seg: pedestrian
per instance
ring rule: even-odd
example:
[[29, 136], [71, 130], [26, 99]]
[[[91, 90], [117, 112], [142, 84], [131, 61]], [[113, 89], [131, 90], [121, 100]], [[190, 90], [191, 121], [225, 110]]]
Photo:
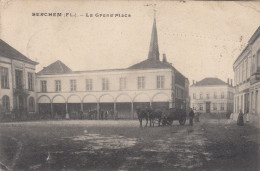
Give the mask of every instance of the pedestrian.
[[191, 109], [189, 113], [189, 118], [190, 126], [193, 126], [193, 122], [194, 112], [192, 108]]
[[240, 112], [238, 116], [237, 123], [238, 126], [243, 126], [244, 124], [244, 122], [242, 110], [240, 110]]

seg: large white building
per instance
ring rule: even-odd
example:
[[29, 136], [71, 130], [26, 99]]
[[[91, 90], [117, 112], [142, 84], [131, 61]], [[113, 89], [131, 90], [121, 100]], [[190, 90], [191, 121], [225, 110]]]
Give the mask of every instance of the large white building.
[[163, 60], [160, 62], [156, 22], [154, 19], [151, 37], [148, 58], [141, 62], [127, 68], [121, 69], [98, 70], [90, 71], [73, 71], [60, 61], [57, 61], [44, 68], [36, 74], [35, 94], [37, 106], [37, 112], [41, 115], [51, 115], [51, 117], [59, 116], [64, 118], [67, 113], [71, 118], [82, 110], [85, 113], [92, 110], [96, 110], [98, 113], [98, 117], [100, 118], [99, 111], [110, 110], [117, 111], [118, 115], [118, 118], [132, 118], [136, 117], [134, 111], [137, 106], [145, 106], [150, 105], [154, 108], [161, 107], [171, 107], [184, 108], [189, 106], [189, 102], [188, 93], [189, 83], [188, 79], [175, 69], [166, 59], [166, 55], [163, 55]]
[[195, 83], [194, 80], [190, 88], [191, 107], [195, 110], [195, 112], [205, 113], [226, 114], [230, 114], [233, 112], [234, 90], [234, 89], [232, 85], [232, 81], [228, 79], [227, 83], [217, 78], [207, 78]]
[[246, 116], [246, 120], [253, 124], [258, 125], [260, 124], [259, 120], [260, 114], [260, 97], [259, 93], [260, 83], [260, 26], [258, 28], [249, 40], [247, 45], [235, 61], [233, 65], [234, 74], [235, 78], [235, 93], [234, 110], [234, 114], [232, 118], [237, 119], [238, 114], [241, 110]]
[[0, 69], [1, 77], [0, 81], [1, 85], [0, 98], [0, 108], [1, 114], [0, 118], [9, 118], [10, 120], [11, 115], [11, 111], [15, 111], [16, 115], [11, 117], [17, 117], [17, 119], [21, 119], [29, 114], [34, 114], [36, 111], [36, 82], [35, 67], [38, 63], [31, 60], [13, 48], [4, 41], [0, 39]]

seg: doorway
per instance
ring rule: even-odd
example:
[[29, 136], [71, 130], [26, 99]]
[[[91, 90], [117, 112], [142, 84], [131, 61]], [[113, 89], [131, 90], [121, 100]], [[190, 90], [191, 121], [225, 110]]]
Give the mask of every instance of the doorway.
[[206, 102], [206, 113], [210, 113], [210, 102]]

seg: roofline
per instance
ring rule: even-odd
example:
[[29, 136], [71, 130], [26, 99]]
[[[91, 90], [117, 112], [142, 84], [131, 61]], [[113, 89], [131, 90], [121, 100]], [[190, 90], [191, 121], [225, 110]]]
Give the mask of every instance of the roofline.
[[172, 70], [169, 68], [149, 68], [139, 69], [135, 69], [124, 68], [120, 69], [108, 69], [96, 70], [92, 70], [78, 71], [74, 71], [66, 73], [56, 74], [57, 73], [51, 74], [39, 74], [40, 71], [35, 74], [39, 75], [64, 75], [73, 74], [88, 73], [98, 72], [113, 71], [128, 71], [143, 70]]
[[[244, 53], [249, 47], [249, 44], [247, 44], [247, 45], [239, 55], [234, 62], [233, 65], [237, 62]], [[233, 69], [234, 69], [234, 68], [233, 67]]]
[[260, 25], [258, 28], [251, 37], [248, 42], [250, 44], [254, 43], [257, 38], [260, 34]]
[[2, 57], [13, 60], [21, 61], [24, 62], [36, 65], [40, 64], [39, 63], [31, 60], [31, 61], [24, 60], [20, 59], [15, 59], [10, 57], [2, 56], [0, 57]]
[[253, 44], [257, 38], [260, 34], [260, 26], [259, 26], [256, 31], [255, 31], [251, 37], [248, 41], [247, 45], [239, 55], [236, 59], [234, 63], [233, 64], [233, 65], [237, 62], [240, 57], [245, 51], [247, 48], [248, 50], [249, 45]]

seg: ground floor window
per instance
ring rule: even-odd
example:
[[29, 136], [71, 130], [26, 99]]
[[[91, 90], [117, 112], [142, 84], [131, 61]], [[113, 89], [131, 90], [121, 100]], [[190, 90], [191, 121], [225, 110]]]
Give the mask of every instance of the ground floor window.
[[199, 108], [202, 112], [203, 110], [203, 104], [201, 102], [199, 105]]
[[216, 112], [217, 108], [217, 104], [215, 103], [213, 103], [213, 110], [215, 110]]
[[2, 102], [2, 110], [3, 112], [10, 111], [10, 101], [9, 96], [5, 95], [4, 97], [3, 95]]

